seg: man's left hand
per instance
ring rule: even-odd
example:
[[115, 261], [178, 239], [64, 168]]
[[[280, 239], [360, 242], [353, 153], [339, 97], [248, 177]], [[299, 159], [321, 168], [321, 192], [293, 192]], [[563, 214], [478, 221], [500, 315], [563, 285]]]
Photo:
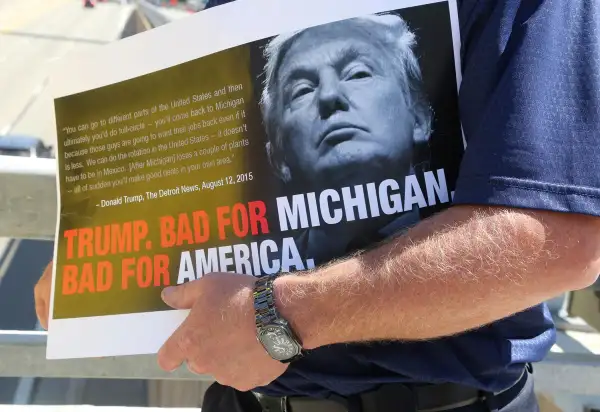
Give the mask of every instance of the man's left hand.
[[201, 279], [177, 286], [166, 288], [163, 292], [163, 300], [170, 306], [176, 309], [192, 309], [187, 318], [165, 343], [158, 353], [158, 366], [167, 371], [173, 371], [186, 361], [189, 370], [194, 373], [211, 375], [218, 383], [243, 391], [247, 391], [268, 384], [285, 372], [287, 365], [272, 359], [257, 339], [254, 312], [253, 287], [256, 279], [252, 276], [227, 273], [207, 274]]

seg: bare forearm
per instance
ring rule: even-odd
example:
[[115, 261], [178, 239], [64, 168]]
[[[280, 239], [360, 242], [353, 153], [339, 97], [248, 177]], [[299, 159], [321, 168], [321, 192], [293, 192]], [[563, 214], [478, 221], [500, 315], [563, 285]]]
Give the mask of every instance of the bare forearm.
[[379, 340], [404, 340], [427, 339], [459, 333], [516, 313], [570, 289], [582, 287], [591, 282], [600, 269], [590, 264], [598, 254], [597, 244], [582, 244], [581, 239], [587, 235], [585, 225], [573, 224], [573, 216], [566, 216], [493, 209], [453, 208], [419, 224], [405, 235], [373, 250], [300, 276], [286, 276], [276, 281], [276, 294], [281, 311], [292, 323], [308, 348], [334, 343]]

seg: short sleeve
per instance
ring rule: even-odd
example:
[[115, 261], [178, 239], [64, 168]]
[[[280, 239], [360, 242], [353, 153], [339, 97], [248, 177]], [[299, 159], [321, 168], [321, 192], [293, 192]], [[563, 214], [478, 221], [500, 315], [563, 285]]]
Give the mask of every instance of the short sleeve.
[[600, 216], [600, 0], [533, 0], [479, 1], [477, 6], [463, 0], [461, 20], [463, 79], [460, 92], [461, 119], [467, 143], [455, 191], [454, 204], [497, 205], [587, 214]]

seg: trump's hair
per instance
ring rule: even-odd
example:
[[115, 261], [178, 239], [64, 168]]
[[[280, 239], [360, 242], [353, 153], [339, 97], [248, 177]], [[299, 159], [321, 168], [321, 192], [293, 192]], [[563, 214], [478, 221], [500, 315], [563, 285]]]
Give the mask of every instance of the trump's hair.
[[[397, 78], [406, 98], [407, 104], [415, 113], [419, 113], [420, 125], [425, 131], [425, 135], [429, 136], [431, 127], [432, 117], [431, 109], [422, 91], [422, 76], [420, 66], [413, 50], [416, 44], [416, 37], [402, 18], [395, 14], [383, 13], [344, 20], [327, 24], [334, 24], [344, 26], [350, 26], [354, 29], [361, 30], [371, 42], [378, 44], [384, 56], [391, 60], [392, 65], [397, 72]], [[289, 172], [285, 166], [285, 154], [283, 150], [283, 137], [280, 132], [279, 121], [283, 107], [279, 100], [281, 97], [278, 91], [278, 71], [286, 54], [297, 39], [304, 34], [314, 29], [310, 27], [304, 29], [276, 36], [264, 47], [264, 56], [266, 60], [264, 69], [265, 75], [264, 85], [260, 101], [263, 120], [266, 129], [268, 140], [266, 147], [269, 161], [281, 178], [285, 181], [290, 180]]]

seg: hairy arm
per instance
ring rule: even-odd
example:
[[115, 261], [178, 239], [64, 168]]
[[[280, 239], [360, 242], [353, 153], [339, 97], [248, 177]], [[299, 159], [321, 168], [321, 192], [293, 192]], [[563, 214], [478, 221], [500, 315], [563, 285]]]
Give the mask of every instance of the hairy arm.
[[593, 283], [600, 272], [600, 219], [588, 216], [484, 207], [457, 206], [420, 223], [405, 234], [371, 250], [308, 272], [301, 276], [285, 275], [275, 281], [275, 294], [277, 305], [283, 316], [289, 320], [308, 349], [335, 343], [381, 340], [419, 340], [451, 335], [470, 330], [526, 309], [569, 290], [580, 289]]

